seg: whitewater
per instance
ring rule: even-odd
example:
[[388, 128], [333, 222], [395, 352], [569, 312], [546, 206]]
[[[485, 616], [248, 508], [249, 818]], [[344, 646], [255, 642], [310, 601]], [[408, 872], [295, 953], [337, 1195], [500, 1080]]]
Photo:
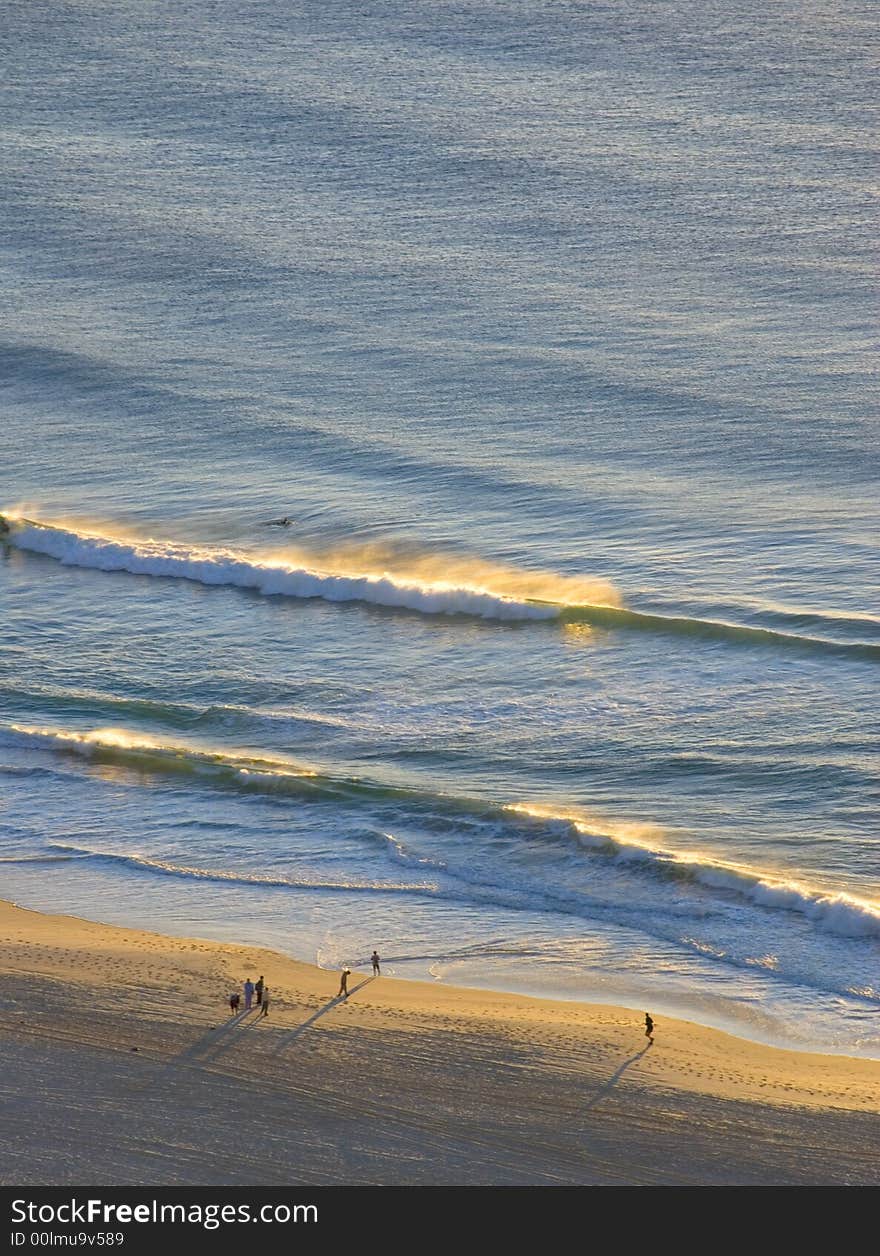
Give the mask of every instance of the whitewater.
[[47, 554], [66, 564], [110, 571], [188, 579], [206, 585], [224, 584], [256, 591], [267, 596], [318, 597], [331, 601], [361, 601], [384, 607], [395, 607], [430, 613], [461, 614], [499, 619], [536, 619], [552, 617], [558, 612], [551, 606], [539, 606], [492, 594], [480, 588], [457, 587], [451, 583], [419, 585], [397, 582], [392, 576], [340, 574], [293, 566], [280, 559], [254, 561], [227, 551], [211, 552], [153, 540], [121, 541], [26, 521], [15, 521], [9, 535], [10, 542], [32, 552]]
[[[54, 557], [64, 564], [106, 571], [185, 579], [208, 585], [225, 585], [252, 590], [266, 596], [317, 597], [333, 602], [360, 601], [381, 607], [406, 609], [431, 614], [469, 615], [498, 620], [562, 619], [567, 623], [675, 633], [712, 640], [739, 641], [806, 650], [842, 652], [880, 661], [880, 621], [871, 616], [856, 617], [853, 628], [875, 632], [877, 641], [848, 641], [713, 620], [646, 613], [620, 606], [618, 593], [609, 582], [495, 567], [485, 561], [440, 555], [385, 555], [378, 573], [337, 572], [293, 565], [291, 558], [249, 556], [225, 550], [211, 551], [153, 539], [113, 538], [21, 518], [11, 512], [1, 515], [7, 542], [20, 548]], [[809, 611], [786, 617], [802, 623], [830, 620], [832, 630], [845, 615], [825, 616]], [[359, 562], [359, 551], [341, 547], [336, 562]], [[510, 588], [535, 595], [524, 602], [511, 595]], [[605, 598], [606, 602], [577, 602], [577, 598]], [[399, 572], [386, 570], [389, 562], [402, 568]], [[300, 552], [295, 556], [307, 563], [311, 556]], [[473, 582], [457, 585], [450, 576]], [[369, 549], [364, 557], [373, 562]]]
[[181, 934], [268, 945], [329, 968], [382, 953], [384, 971], [408, 977], [648, 1008], [775, 1044], [880, 1057], [880, 774], [876, 693], [880, 646], [873, 188], [874, 11], [868, 6], [651, 5], [385, 4], [317, 11], [181, 2], [167, 25], [132, 0], [116, 0], [101, 13], [49, 1], [38, 25], [21, 9], [9, 15], [5, 104], [0, 497], [0, 893], [26, 906]]
[[[144, 764], [156, 772], [190, 773], [209, 778], [220, 787], [290, 794], [323, 792], [335, 798], [342, 796], [410, 803], [414, 809], [447, 808], [464, 821], [466, 815], [508, 826], [527, 817], [535, 837], [560, 832], [586, 851], [598, 852], [619, 862], [642, 865], [641, 871], [665, 879], [698, 881], [706, 886], [749, 898], [765, 907], [801, 912], [820, 928], [843, 936], [880, 938], [880, 907], [843, 895], [827, 895], [796, 884], [764, 879], [757, 871], [729, 864], [691, 858], [648, 844], [652, 836], [649, 826], [636, 826], [598, 821], [528, 804], [490, 805], [386, 785], [361, 779], [344, 780], [288, 761], [214, 751], [179, 743], [169, 743], [115, 729], [99, 729], [86, 733], [14, 725], [0, 726], [0, 744], [21, 747], [47, 748], [105, 762]], [[236, 879], [232, 873], [211, 872], [142, 860], [144, 864], [184, 875]], [[399, 858], [407, 858], [403, 845], [384, 833]], [[427, 890], [433, 887], [421, 882], [415, 886], [393, 886], [397, 889]], [[70, 847], [77, 854], [99, 854]], [[311, 888], [321, 888], [318, 882], [306, 882]], [[296, 884], [287, 880], [265, 884]], [[347, 882], [348, 888], [358, 888], [355, 882]]]

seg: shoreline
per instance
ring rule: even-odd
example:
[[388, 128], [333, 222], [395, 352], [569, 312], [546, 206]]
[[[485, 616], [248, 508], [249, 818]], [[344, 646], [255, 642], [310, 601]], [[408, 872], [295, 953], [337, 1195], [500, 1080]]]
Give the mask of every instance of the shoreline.
[[[855, 1051], [811, 1039], [792, 1040], [780, 1026], [771, 1023], [764, 1026], [724, 1011], [725, 1003], [715, 1009], [692, 1007], [679, 1000], [673, 991], [659, 991], [656, 1001], [650, 1000], [653, 1015], [720, 1032], [752, 1044], [799, 1054], [839, 1056], [843, 1059], [874, 1060], [880, 1063], [880, 1045], [864, 1051]], [[516, 976], [496, 983], [497, 973], [483, 982], [477, 973], [470, 973], [474, 983], [452, 981], [447, 978], [394, 971], [394, 981], [420, 982], [427, 986], [481, 991], [487, 995], [513, 995], [560, 1004], [605, 1007], [644, 1013], [643, 1000], [636, 992], [619, 987], [609, 991], [570, 991], [565, 988], [542, 988], [540, 982], [519, 981]], [[219, 928], [212, 918], [206, 934], [199, 934], [201, 941], [214, 942], [218, 945], [251, 946], [273, 952], [319, 971], [333, 973], [336, 968], [322, 967], [280, 948], [275, 938], [254, 936], [254, 941], [242, 943], [240, 930], [244, 931], [246, 924], [232, 919], [228, 928]], [[130, 909], [114, 922], [84, 914], [76, 918], [110, 927], [160, 933], [164, 937], [186, 940], [191, 937], [182, 921], [179, 928], [176, 917], [163, 918], [154, 925], [140, 923]], [[55, 904], [39, 903], [36, 907], [17, 899], [0, 899], [16, 907], [50, 916], [72, 912], [55, 912]], [[389, 958], [388, 963], [409, 963], [408, 957]]]
[[[338, 975], [257, 947], [168, 936], [31, 911], [4, 902], [0, 904], [0, 1033], [4, 1063], [3, 1182], [19, 1185], [332, 1184], [877, 1184], [880, 1179], [880, 1061], [769, 1048], [685, 1021], [656, 1017], [655, 1046], [646, 1046], [641, 1015], [609, 1004], [586, 1004], [352, 973], [349, 1000], [337, 1000]], [[271, 992], [270, 1016], [229, 1015], [228, 993], [246, 977], [262, 974]]]
[[[769, 1025], [763, 1032], [759, 1025], [720, 1010], [690, 1008], [680, 1003], [674, 993], [660, 990], [651, 1002], [652, 1014], [668, 1021], [681, 1022], [718, 1032], [757, 1046], [800, 1053], [880, 1062], [880, 1046], [871, 1051], [854, 1052], [844, 1048], [808, 1040], [792, 1041], [779, 1029]], [[642, 1000], [625, 990], [573, 992], [563, 989], [542, 989], [540, 984], [513, 979], [508, 983], [494, 984], [498, 975], [471, 973], [472, 982], [460, 983], [446, 978], [397, 972], [392, 979], [408, 983], [416, 982], [431, 988], [480, 990], [487, 998], [493, 994], [514, 996], [546, 1002], [612, 1008], [643, 1015]], [[187, 941], [191, 936], [177, 927], [176, 918], [161, 919], [155, 927], [124, 919], [114, 922], [102, 918], [55, 911], [55, 905], [30, 906], [11, 899], [1, 900], [14, 906], [48, 916], [63, 915], [100, 925], [136, 932], [154, 932], [164, 937]], [[205, 921], [209, 932], [199, 935], [199, 940], [219, 945], [249, 946], [272, 953], [327, 973], [330, 981], [336, 968], [324, 967], [280, 949], [274, 938], [242, 942], [236, 931], [245, 924], [232, 920], [230, 929], [217, 929], [215, 921]], [[401, 962], [400, 957], [388, 960], [389, 965]]]

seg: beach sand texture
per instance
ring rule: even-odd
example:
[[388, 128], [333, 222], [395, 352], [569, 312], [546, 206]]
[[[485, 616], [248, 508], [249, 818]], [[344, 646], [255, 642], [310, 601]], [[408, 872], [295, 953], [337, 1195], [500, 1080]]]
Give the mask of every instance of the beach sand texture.
[[[353, 973], [347, 1003], [335, 999], [339, 976], [258, 948], [168, 937], [32, 912], [0, 905], [0, 1146], [0, 1182], [9, 1185], [246, 1185], [433, 1184], [566, 1185], [877, 1184], [880, 1179], [880, 1062], [771, 1049], [680, 1021], [657, 1019], [654, 1047], [646, 1048], [642, 1012], [470, 990]], [[228, 994], [246, 978], [262, 974], [272, 994], [270, 1016], [229, 1015]]]

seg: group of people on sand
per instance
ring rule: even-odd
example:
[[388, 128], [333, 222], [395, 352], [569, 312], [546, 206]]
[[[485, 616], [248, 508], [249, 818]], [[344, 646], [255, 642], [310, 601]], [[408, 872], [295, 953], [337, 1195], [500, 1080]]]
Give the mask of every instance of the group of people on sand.
[[[268, 1017], [270, 1000], [270, 994], [262, 974], [255, 983], [248, 977], [243, 984], [244, 1000], [244, 1012], [250, 1011], [255, 1006], [260, 1009], [260, 1017]], [[230, 1011], [233, 1016], [239, 1012], [241, 1005], [241, 992], [233, 991], [229, 997]]]
[[[270, 994], [262, 974], [255, 983], [248, 977], [243, 984], [244, 1012], [250, 1011], [255, 1007], [260, 1008], [260, 1017], [267, 1017], [269, 1012]], [[340, 985], [337, 997], [348, 998], [348, 979], [352, 970], [346, 966], [341, 971]], [[230, 994], [229, 999], [230, 1012], [233, 1017], [241, 1011], [242, 995], [237, 989]], [[374, 949], [370, 958], [373, 976], [377, 976], [381, 973], [379, 953]]]
[[[254, 1005], [260, 1009], [260, 1017], [268, 1017], [270, 998], [269, 991], [262, 974], [254, 984], [248, 977], [243, 984], [245, 1012], [251, 1011]], [[352, 971], [347, 965], [341, 969], [339, 989], [335, 998], [348, 999], [348, 979]], [[653, 1045], [654, 1022], [650, 1014], [645, 1012], [645, 1035], [649, 1045]], [[228, 997], [232, 1016], [239, 1012], [241, 1001], [241, 994], [237, 990]], [[381, 975], [381, 963], [379, 953], [374, 949], [370, 958], [373, 977]]]

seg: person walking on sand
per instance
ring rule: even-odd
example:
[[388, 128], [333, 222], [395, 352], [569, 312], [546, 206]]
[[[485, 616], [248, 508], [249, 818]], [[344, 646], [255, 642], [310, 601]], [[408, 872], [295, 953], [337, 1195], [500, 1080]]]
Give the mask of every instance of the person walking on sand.
[[337, 998], [344, 996], [347, 1001], [348, 994], [348, 978], [351, 972], [350, 968], [344, 967], [341, 972], [340, 981], [340, 985]]
[[654, 1023], [652, 1018], [649, 1013], [645, 1012], [645, 1035], [648, 1039], [649, 1045], [653, 1045], [654, 1040], [653, 1037]]
[[229, 1002], [232, 1016], [236, 1015], [238, 1011], [240, 1002], [240, 994], [236, 991], [229, 996]]
[[255, 987], [253, 982], [249, 978], [244, 981], [244, 991], [245, 1011], [251, 1010]]
[[262, 991], [261, 1010], [260, 1017], [263, 1018], [268, 1016], [269, 1012], [270, 996], [268, 987], [264, 986]]
[[256, 1005], [259, 1007], [262, 1001], [264, 988], [264, 977], [261, 975], [255, 985]]
[[374, 948], [371, 959], [373, 975], [376, 976], [380, 975], [380, 957], [377, 951]]

